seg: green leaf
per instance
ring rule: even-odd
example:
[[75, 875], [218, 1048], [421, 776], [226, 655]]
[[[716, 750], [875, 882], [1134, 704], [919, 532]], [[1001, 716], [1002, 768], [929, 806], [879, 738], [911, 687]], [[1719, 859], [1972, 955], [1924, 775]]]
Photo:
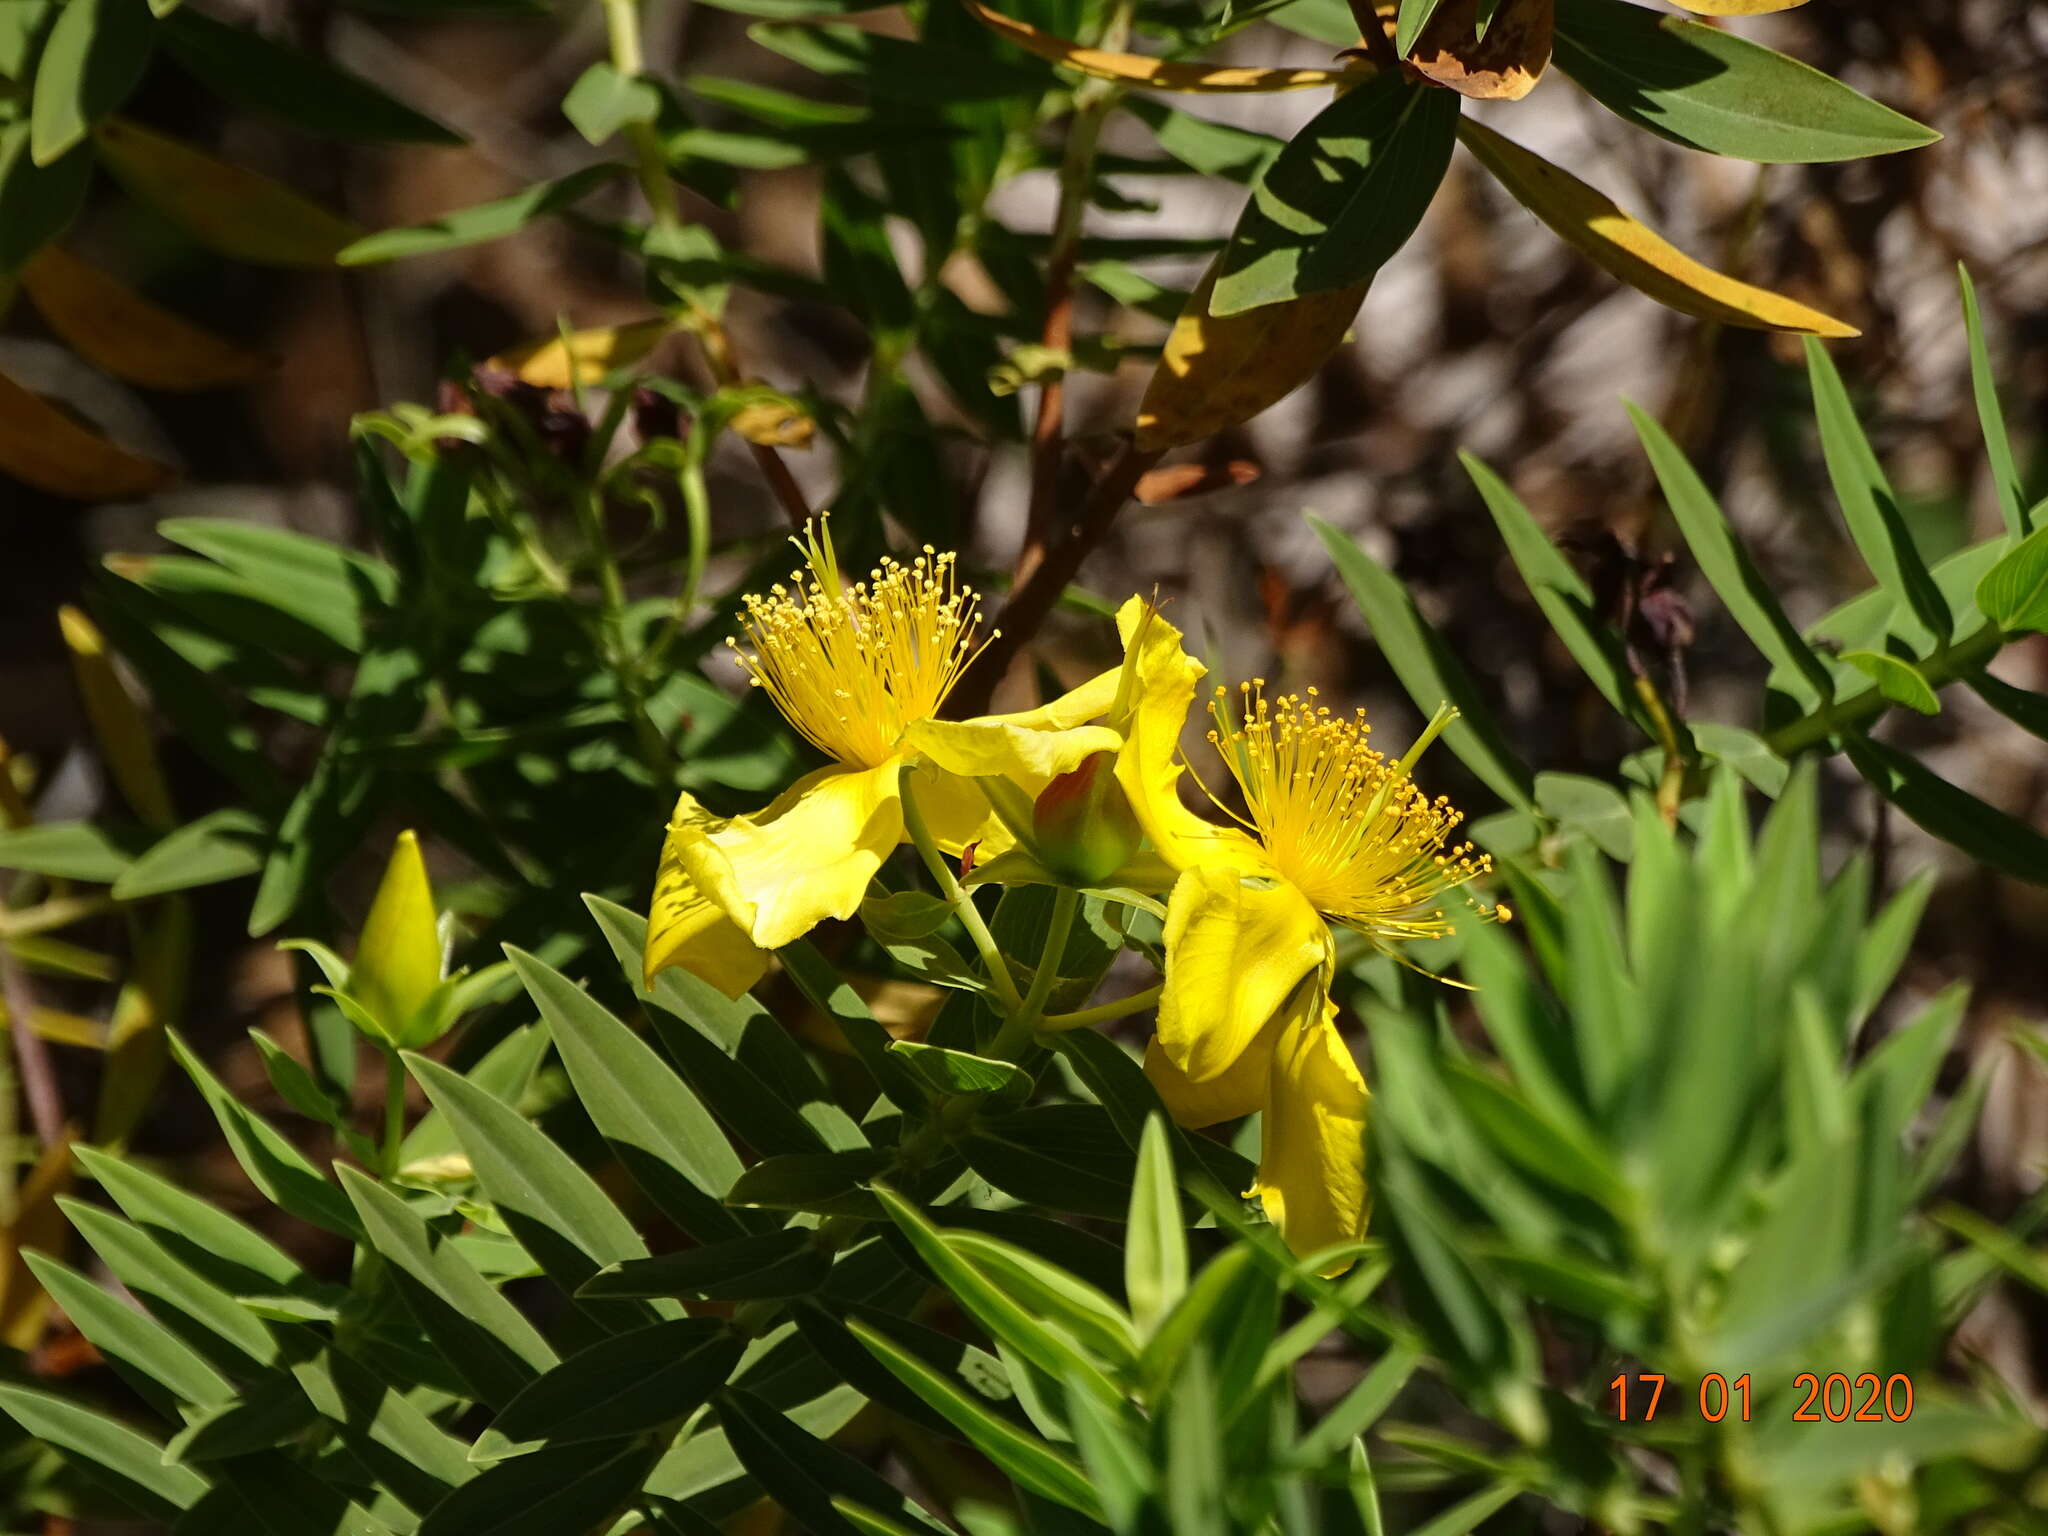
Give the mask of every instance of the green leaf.
[[888, 1049], [906, 1064], [914, 1077], [932, 1092], [942, 1094], [987, 1094], [996, 1108], [1008, 1103], [1020, 1103], [1029, 1097], [1034, 1084], [1029, 1074], [1013, 1063], [911, 1041], [894, 1041]]
[[1387, 71], [1338, 96], [1291, 140], [1255, 184], [1225, 251], [1210, 301], [1210, 313], [1219, 317], [1368, 281], [1413, 233], [1445, 173], [1455, 142], [1460, 103], [1455, 93], [1409, 84], [1397, 73]]
[[736, 1454], [779, 1505], [798, 1518], [804, 1529], [825, 1536], [862, 1529], [839, 1512], [842, 1501], [883, 1510], [908, 1520], [920, 1531], [944, 1532], [950, 1529], [925, 1514], [865, 1464], [792, 1424], [780, 1411], [750, 1391], [727, 1390], [718, 1399], [720, 1421]]
[[1036, 62], [891, 37], [845, 25], [787, 25], [762, 22], [748, 28], [748, 36], [760, 45], [822, 75], [858, 77], [860, 86], [874, 95], [929, 105], [991, 100], [1039, 93], [1056, 83], [1050, 70]]
[[1093, 1353], [1117, 1366], [1128, 1365], [1138, 1357], [1138, 1339], [1130, 1317], [1098, 1288], [1018, 1245], [987, 1234], [969, 1230], [947, 1229], [939, 1234], [950, 1251], [975, 1268], [1026, 1311], [1055, 1324]]
[[1948, 640], [1955, 623], [1943, 596], [1926, 567], [1899, 510], [1897, 500], [1856, 415], [1838, 371], [1819, 340], [1808, 337], [1805, 347], [1818, 426], [1831, 482], [1851, 535], [1869, 568], [1903, 614], [1910, 612], [1934, 643]]
[[111, 893], [116, 900], [130, 901], [257, 874], [263, 866], [262, 845], [267, 841], [270, 829], [263, 818], [248, 810], [230, 807], [213, 812], [164, 836], [123, 869], [114, 882]]
[[812, 1229], [792, 1228], [739, 1237], [688, 1250], [618, 1263], [600, 1272], [579, 1289], [579, 1296], [603, 1298], [686, 1297], [727, 1301], [779, 1299], [808, 1295], [826, 1280], [832, 1268], [830, 1253], [816, 1244]]
[[1075, 1377], [1107, 1404], [1121, 1401], [1121, 1394], [1095, 1362], [1064, 1333], [1048, 1327], [1013, 1300], [994, 1279], [935, 1228], [918, 1211], [886, 1185], [876, 1184], [873, 1191], [923, 1262], [969, 1314], [999, 1343], [1007, 1346], [1054, 1381]]
[[892, 1163], [892, 1154], [881, 1149], [861, 1148], [824, 1153], [784, 1154], [764, 1159], [747, 1169], [725, 1195], [728, 1204], [743, 1206], [869, 1217], [879, 1215], [865, 1186]]
[[1827, 75], [1717, 27], [1608, 0], [1556, 0], [1555, 60], [1560, 68], [1606, 108], [1633, 125], [1689, 147], [1763, 163], [1803, 163], [1852, 159], [1916, 148], [1936, 141], [1941, 135], [1874, 102]]
[[1170, 1528], [1179, 1536], [1228, 1536], [1228, 1514], [1225, 1504], [1225, 1459], [1212, 1377], [1205, 1352], [1191, 1350], [1162, 1407], [1166, 1451], [1163, 1484], [1164, 1504]]
[[144, 0], [66, 0], [44, 44], [35, 73], [31, 119], [32, 155], [37, 166], [48, 166], [82, 142], [92, 127], [122, 104], [143, 77], [155, 40], [156, 24]]
[[[469, 1158], [480, 1185], [518, 1241], [556, 1282], [571, 1294], [601, 1268], [623, 1259], [645, 1257], [648, 1251], [636, 1230], [586, 1171], [560, 1147], [514, 1109], [441, 1064], [408, 1051], [403, 1058], [436, 1107], [447, 1116]], [[647, 1307], [617, 1302], [623, 1323], [648, 1321]], [[680, 1315], [671, 1303], [653, 1303], [653, 1316]]]
[[514, 234], [534, 221], [569, 208], [603, 184], [624, 172], [624, 166], [606, 163], [585, 168], [550, 182], [540, 183], [503, 198], [461, 209], [419, 224], [375, 233], [344, 247], [334, 258], [340, 265], [364, 265], [459, 248], [496, 240]]
[[193, 75], [220, 95], [317, 136], [354, 141], [455, 145], [464, 142], [461, 135], [397, 100], [370, 82], [310, 52], [277, 44], [255, 31], [222, 24], [190, 8], [181, 8], [161, 30], [166, 49]]
[[20, 829], [0, 830], [0, 868], [25, 871], [60, 878], [110, 885], [122, 878], [145, 841], [141, 833], [125, 830], [114, 831], [79, 821], [40, 822]]
[[60, 1196], [57, 1203], [113, 1274], [151, 1309], [151, 1314], [224, 1372], [246, 1376], [278, 1362], [280, 1347], [268, 1328], [224, 1291], [174, 1257], [141, 1229], [97, 1206]]
[[887, 1030], [878, 1022], [850, 983], [806, 940], [800, 939], [777, 950], [785, 971], [817, 1008], [833, 1021], [889, 1100], [907, 1112], [922, 1114], [926, 1101], [915, 1074], [900, 1055], [890, 1055], [892, 1040]]
[[661, 114], [663, 103], [661, 88], [647, 78], [622, 74], [612, 63], [602, 60], [592, 63], [574, 83], [562, 101], [562, 114], [592, 146], [601, 146], [629, 126], [653, 123]]
[[243, 1170], [264, 1196], [291, 1214], [352, 1241], [361, 1241], [363, 1234], [348, 1200], [272, 1125], [240, 1102], [212, 1073], [175, 1031], [166, 1031], [170, 1049], [206, 1101]]
[[1972, 692], [2011, 721], [2038, 737], [2048, 741], [2048, 695], [2008, 684], [1982, 670], [1965, 674], [1964, 680]]
[[80, 1164], [131, 1221], [148, 1231], [161, 1245], [218, 1285], [238, 1295], [296, 1291], [314, 1286], [309, 1274], [266, 1237], [212, 1205], [154, 1175], [98, 1149], [82, 1146], [73, 1149]]
[[509, 946], [506, 951], [552, 1033], [582, 1104], [634, 1180], [662, 1210], [702, 1242], [739, 1235], [745, 1227], [719, 1203], [741, 1173], [741, 1163], [705, 1107], [650, 1046], [567, 978], [527, 952]]
[[466, 1446], [435, 1424], [411, 1396], [400, 1392], [347, 1356], [331, 1349], [289, 1367], [306, 1398], [360, 1460], [377, 1471], [391, 1491], [414, 1509], [429, 1508], [475, 1474], [476, 1468], [466, 1459]]
[[1911, 757], [1866, 737], [1852, 737], [1845, 742], [1846, 751], [1862, 776], [1919, 826], [1982, 862], [2037, 884], [2048, 884], [2048, 836], [1948, 782]]
[[549, 1448], [495, 1463], [435, 1507], [418, 1526], [418, 1536], [562, 1536], [569, 1532], [603, 1532], [637, 1495], [665, 1447], [661, 1437], [652, 1437], [597, 1451], [581, 1445]]
[[1611, 707], [1654, 735], [1638, 697], [1621, 643], [1612, 623], [1593, 609], [1593, 593], [1503, 479], [1472, 453], [1460, 451], [1459, 460], [1479, 490], [1519, 572], [1554, 631]]
[[1515, 1499], [1523, 1490], [1515, 1483], [1503, 1482], [1472, 1495], [1425, 1524], [1412, 1529], [1410, 1536], [1466, 1536]]
[[1188, 1289], [1188, 1256], [1171, 1150], [1161, 1116], [1148, 1117], [1140, 1145], [1127, 1222], [1125, 1281], [1131, 1315], [1141, 1337], [1149, 1337]]
[[91, 181], [92, 157], [82, 146], [47, 166], [39, 165], [32, 156], [30, 123], [19, 122], [0, 128], [0, 277], [12, 274], [45, 245], [59, 236], [71, 223], [83, 204]]
[[1419, 711], [1427, 718], [1445, 701], [1457, 705], [1461, 716], [1443, 732], [1443, 739], [1467, 767], [1508, 804], [1522, 810], [1534, 809], [1532, 773], [1513, 752], [1482, 702], [1469, 675], [1424, 618], [1401, 583], [1347, 535], [1312, 516], [1308, 522], [1322, 540], [1358, 606], [1372, 628], [1374, 639]]
[[2028, 531], [2023, 486], [1997, 395], [1975, 288], [1966, 268], [1959, 262], [1957, 267], [1970, 354], [1973, 393], [2001, 511], [2009, 537], [2022, 539]]
[[179, 1402], [207, 1407], [234, 1401], [239, 1390], [201, 1356], [149, 1315], [119, 1300], [84, 1275], [45, 1253], [26, 1248], [20, 1255], [41, 1286], [88, 1342], [155, 1406], [168, 1413]]
[[1418, 38], [1438, 8], [1439, 0], [1399, 0], [1394, 45], [1397, 54], [1404, 59], [1414, 50]]
[[1809, 708], [1832, 695], [1829, 675], [1777, 603], [1775, 594], [1750, 560], [1704, 482], [1662, 425], [1633, 403], [1625, 405], [1648, 454], [1667, 501], [1700, 568], [1731, 615], [1769, 661], [1805, 682], [1799, 702]]
[[104, 1476], [117, 1496], [146, 1517], [167, 1521], [199, 1501], [210, 1485], [206, 1479], [187, 1467], [164, 1464], [161, 1445], [144, 1435], [55, 1395], [12, 1383], [0, 1382], [0, 1409], [33, 1437], [84, 1463], [97, 1476]]
[[1267, 134], [1213, 121], [1172, 107], [1154, 97], [1135, 95], [1123, 99], [1122, 108], [1145, 123], [1164, 151], [1197, 172], [1248, 185], [1256, 183], [1285, 148], [1286, 141]]
[[2004, 630], [2048, 632], [2048, 525], [2043, 526], [2011, 546], [1981, 579], [1976, 587], [1976, 602], [1981, 611]]
[[1611, 858], [1625, 863], [1632, 857], [1634, 845], [1634, 815], [1625, 796], [1607, 782], [1579, 775], [1543, 771], [1535, 777], [1535, 798], [1538, 809], [1565, 827], [1582, 833]]
[[249, 1035], [260, 1056], [272, 1086], [286, 1103], [303, 1115], [354, 1139], [358, 1155], [368, 1152], [368, 1143], [354, 1133], [344, 1109], [281, 1044], [259, 1030], [251, 1028]]
[[164, 1454], [167, 1462], [182, 1462], [190, 1465], [239, 1457], [273, 1449], [303, 1434], [319, 1417], [294, 1379], [279, 1373], [262, 1378], [236, 1395], [235, 1399], [189, 1417], [184, 1428], [167, 1443]]
[[1602, 1144], [1584, 1125], [1547, 1115], [1509, 1089], [1485, 1069], [1456, 1062], [1446, 1069], [1442, 1080], [1469, 1120], [1507, 1157], [1538, 1176], [1585, 1195], [1620, 1213], [1632, 1207], [1632, 1193], [1612, 1164]]
[[493, 1462], [554, 1446], [621, 1440], [682, 1423], [723, 1385], [744, 1352], [742, 1342], [717, 1318], [682, 1318], [662, 1321], [610, 1337], [574, 1355], [524, 1388], [497, 1416], [469, 1454], [473, 1462]]
[[1841, 653], [1840, 659], [1871, 678], [1885, 698], [1926, 715], [1939, 714], [1940, 703], [1933, 689], [1915, 666], [1895, 656], [1870, 650], [1849, 650]]
[[339, 1170], [343, 1188], [360, 1215], [366, 1242], [413, 1282], [406, 1299], [430, 1339], [481, 1401], [501, 1406], [515, 1397], [530, 1381], [558, 1363], [554, 1351], [523, 1314], [481, 1276], [449, 1241], [439, 1239], [404, 1201], [361, 1171], [343, 1165]]
[[1091, 1516], [1100, 1515], [1099, 1504], [1088, 1478], [1080, 1466], [1047, 1443], [996, 1414], [968, 1394], [959, 1384], [869, 1325], [856, 1320], [848, 1325], [852, 1333], [878, 1360], [949, 1423], [957, 1427], [976, 1448], [1019, 1487]]

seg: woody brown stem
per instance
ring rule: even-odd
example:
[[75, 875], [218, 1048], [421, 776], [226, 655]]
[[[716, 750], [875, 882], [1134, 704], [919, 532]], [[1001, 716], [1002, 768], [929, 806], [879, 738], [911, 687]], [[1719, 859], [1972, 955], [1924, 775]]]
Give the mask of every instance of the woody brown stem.
[[1063, 538], [1053, 544], [1025, 578], [1015, 585], [998, 619], [999, 633], [991, 640], [947, 700], [950, 712], [971, 716], [985, 712], [993, 692], [1019, 654], [1034, 637], [1087, 556], [1100, 544], [1144, 473], [1163, 456], [1163, 450], [1142, 450], [1128, 440], [1108, 465]]

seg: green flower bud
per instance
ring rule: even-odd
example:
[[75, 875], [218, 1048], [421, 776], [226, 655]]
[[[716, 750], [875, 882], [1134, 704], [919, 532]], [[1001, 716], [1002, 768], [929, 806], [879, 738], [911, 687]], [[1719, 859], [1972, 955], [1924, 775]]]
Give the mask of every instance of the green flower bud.
[[1114, 776], [1115, 753], [1100, 750], [1067, 773], [1052, 779], [1033, 805], [1033, 833], [1039, 859], [1049, 871], [1072, 885], [1091, 885], [1106, 878], [1125, 863], [1141, 844], [1142, 832], [1126, 796]]

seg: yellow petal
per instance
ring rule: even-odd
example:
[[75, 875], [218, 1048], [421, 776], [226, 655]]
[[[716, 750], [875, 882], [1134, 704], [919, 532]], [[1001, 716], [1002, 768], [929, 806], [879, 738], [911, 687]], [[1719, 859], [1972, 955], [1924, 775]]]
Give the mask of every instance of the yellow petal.
[[1191, 1130], [1224, 1122], [1264, 1109], [1269, 1091], [1273, 1043], [1279, 1031], [1269, 1025], [1223, 1074], [1205, 1082], [1194, 1082], [1168, 1058], [1156, 1035], [1147, 1043], [1142, 1068], [1176, 1123]]
[[1036, 729], [999, 716], [959, 721], [922, 720], [907, 726], [899, 746], [903, 752], [924, 757], [941, 769], [965, 777], [989, 776], [1007, 778], [1033, 794], [1052, 778], [1069, 771], [1095, 752], [1116, 752], [1123, 739], [1107, 727], [1086, 725], [1064, 730]]
[[737, 817], [708, 833], [688, 833], [680, 839], [683, 864], [701, 891], [725, 910], [761, 949], [774, 949], [794, 941], [825, 919], [853, 917], [876, 870], [903, 837], [903, 824], [898, 789], [901, 760], [892, 759], [875, 768], [857, 769], [834, 764], [806, 776], [756, 817]]
[[630, 324], [579, 330], [509, 350], [490, 359], [488, 364], [516, 374], [523, 382], [543, 388], [564, 389], [577, 385], [596, 386], [612, 371], [642, 360], [677, 327], [665, 316]]
[[1251, 1046], [1302, 980], [1328, 957], [1331, 940], [1323, 919], [1292, 883], [1246, 878], [1233, 869], [1197, 867], [1184, 871], [1171, 892], [1164, 929], [1165, 977], [1158, 1018], [1158, 1039], [1168, 1058], [1198, 1084], [1219, 1077]]
[[1560, 236], [1629, 286], [1681, 313], [1743, 327], [1828, 337], [1847, 337], [1859, 334], [1854, 328], [1784, 296], [1739, 281], [1698, 263], [1629, 215], [1605, 195], [1561, 168], [1468, 118], [1460, 120], [1460, 138], [1482, 165], [1518, 200]]
[[1213, 316], [1208, 310], [1220, 256], [1193, 291], [1169, 334], [1137, 412], [1135, 438], [1138, 449], [1156, 453], [1201, 440], [1254, 417], [1313, 378], [1339, 347], [1359, 312], [1368, 284], [1309, 294], [1225, 316]]
[[1110, 669], [1036, 709], [984, 718], [1036, 730], [1064, 730], [1097, 720], [1107, 714], [1115, 700], [1121, 674], [1119, 669]]
[[120, 282], [53, 244], [44, 246], [19, 274], [24, 288], [48, 324], [76, 350], [115, 376], [150, 388], [166, 390], [206, 390], [251, 379], [271, 369], [273, 360], [227, 341], [154, 304]]
[[1807, 0], [1672, 0], [1680, 7], [1696, 14], [1718, 16], [1749, 16], [1773, 13], [1801, 6]]
[[[769, 957], [713, 898], [699, 888], [684, 853], [723, 821], [709, 816], [686, 792], [679, 801], [662, 850], [643, 955], [643, 985], [650, 988], [659, 972], [669, 966], [681, 967], [736, 999], [750, 989], [767, 969]], [[737, 899], [736, 890], [721, 893], [729, 900]]]
[[1209, 823], [1189, 810], [1180, 799], [1180, 739], [1197, 684], [1207, 671], [1181, 648], [1181, 633], [1140, 598], [1132, 598], [1119, 613], [1118, 620], [1133, 678], [1116, 775], [1155, 850], [1169, 865], [1182, 870], [1197, 863], [1263, 874], [1269, 866], [1255, 843], [1238, 830]]
[[433, 895], [415, 833], [407, 829], [399, 835], [362, 928], [346, 991], [395, 1040], [441, 981], [443, 956]]
[[[1303, 1255], [1364, 1237], [1369, 1211], [1364, 1140], [1370, 1093], [1335, 1023], [1335, 1005], [1310, 990], [1306, 1007], [1293, 1011], [1273, 1050], [1267, 1107], [1263, 1127], [1264, 1145], [1255, 1193], [1294, 1254]], [[1339, 1273], [1351, 1263], [1348, 1259], [1328, 1272]]]
[[58, 611], [60, 631], [72, 656], [74, 677], [102, 755], [129, 806], [147, 827], [167, 832], [177, 820], [149, 722], [124, 681], [99, 630], [82, 610], [66, 605]]
[[920, 763], [913, 776], [912, 793], [935, 843], [946, 853], [958, 856], [970, 845], [978, 845], [977, 864], [1014, 847], [1016, 840], [993, 811], [987, 797], [973, 778], [945, 771], [928, 761]]
[[1163, 61], [1140, 55], [1088, 48], [1039, 30], [971, 0], [961, 0], [968, 10], [990, 29], [1020, 47], [1054, 63], [1083, 74], [1156, 89], [1206, 93], [1268, 92], [1332, 86], [1373, 73], [1372, 65], [1363, 61], [1344, 68], [1273, 68], [1226, 66], [1197, 62]]

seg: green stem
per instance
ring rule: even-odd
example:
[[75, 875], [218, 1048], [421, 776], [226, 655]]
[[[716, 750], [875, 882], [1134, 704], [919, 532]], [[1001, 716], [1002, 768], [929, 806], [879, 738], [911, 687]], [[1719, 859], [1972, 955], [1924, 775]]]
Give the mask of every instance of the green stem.
[[[1846, 728], [1858, 726], [1884, 712], [1892, 703], [1874, 686], [1845, 700], [1832, 702], [1764, 737], [1766, 744], [1782, 758], [1817, 745]], [[1968, 674], [1999, 651], [2006, 638], [1997, 624], [1988, 622], [1965, 639], [1939, 648], [1932, 655], [1913, 664], [1931, 688], [1937, 691]]]
[[668, 749], [645, 709], [645, 688], [639, 658], [630, 654], [626, 639], [626, 594], [619, 568], [607, 540], [597, 491], [579, 486], [573, 500], [597, 576], [600, 591], [599, 638], [600, 655], [619, 690], [621, 706], [632, 724], [641, 757], [657, 786], [668, 784], [671, 768]]
[[399, 1171], [405, 1127], [406, 1072], [396, 1050], [388, 1047], [384, 1050], [385, 1064], [385, 1108], [381, 1160], [383, 1176], [388, 1179]]
[[[637, 177], [657, 227], [676, 228], [682, 224], [679, 203], [658, 138], [651, 124], [635, 123], [627, 126], [625, 135], [634, 151]], [[637, 0], [602, 0], [612, 63], [618, 74], [629, 79], [645, 73]]]
[[900, 800], [907, 830], [950, 909], [966, 929], [989, 974], [989, 979], [1009, 1015], [1021, 1010], [1023, 1001], [1004, 957], [968, 893], [960, 885], [946, 856], [938, 847], [917, 804], [910, 782], [915, 769], [906, 765], [900, 779]]
[[1055, 1033], [1107, 1023], [1140, 1012], [1157, 1004], [1163, 992], [1163, 982], [1123, 998], [1076, 1011], [1046, 1016], [1036, 1026], [1040, 1034]]
[[1059, 886], [1056, 892], [1046, 938], [1029, 991], [1016, 1011], [1006, 1020], [988, 1051], [989, 1055], [1000, 1060], [1013, 1060], [1024, 1052], [1044, 1015], [1044, 1008], [1056, 980], [1080, 900], [1080, 892], [1072, 886]]

